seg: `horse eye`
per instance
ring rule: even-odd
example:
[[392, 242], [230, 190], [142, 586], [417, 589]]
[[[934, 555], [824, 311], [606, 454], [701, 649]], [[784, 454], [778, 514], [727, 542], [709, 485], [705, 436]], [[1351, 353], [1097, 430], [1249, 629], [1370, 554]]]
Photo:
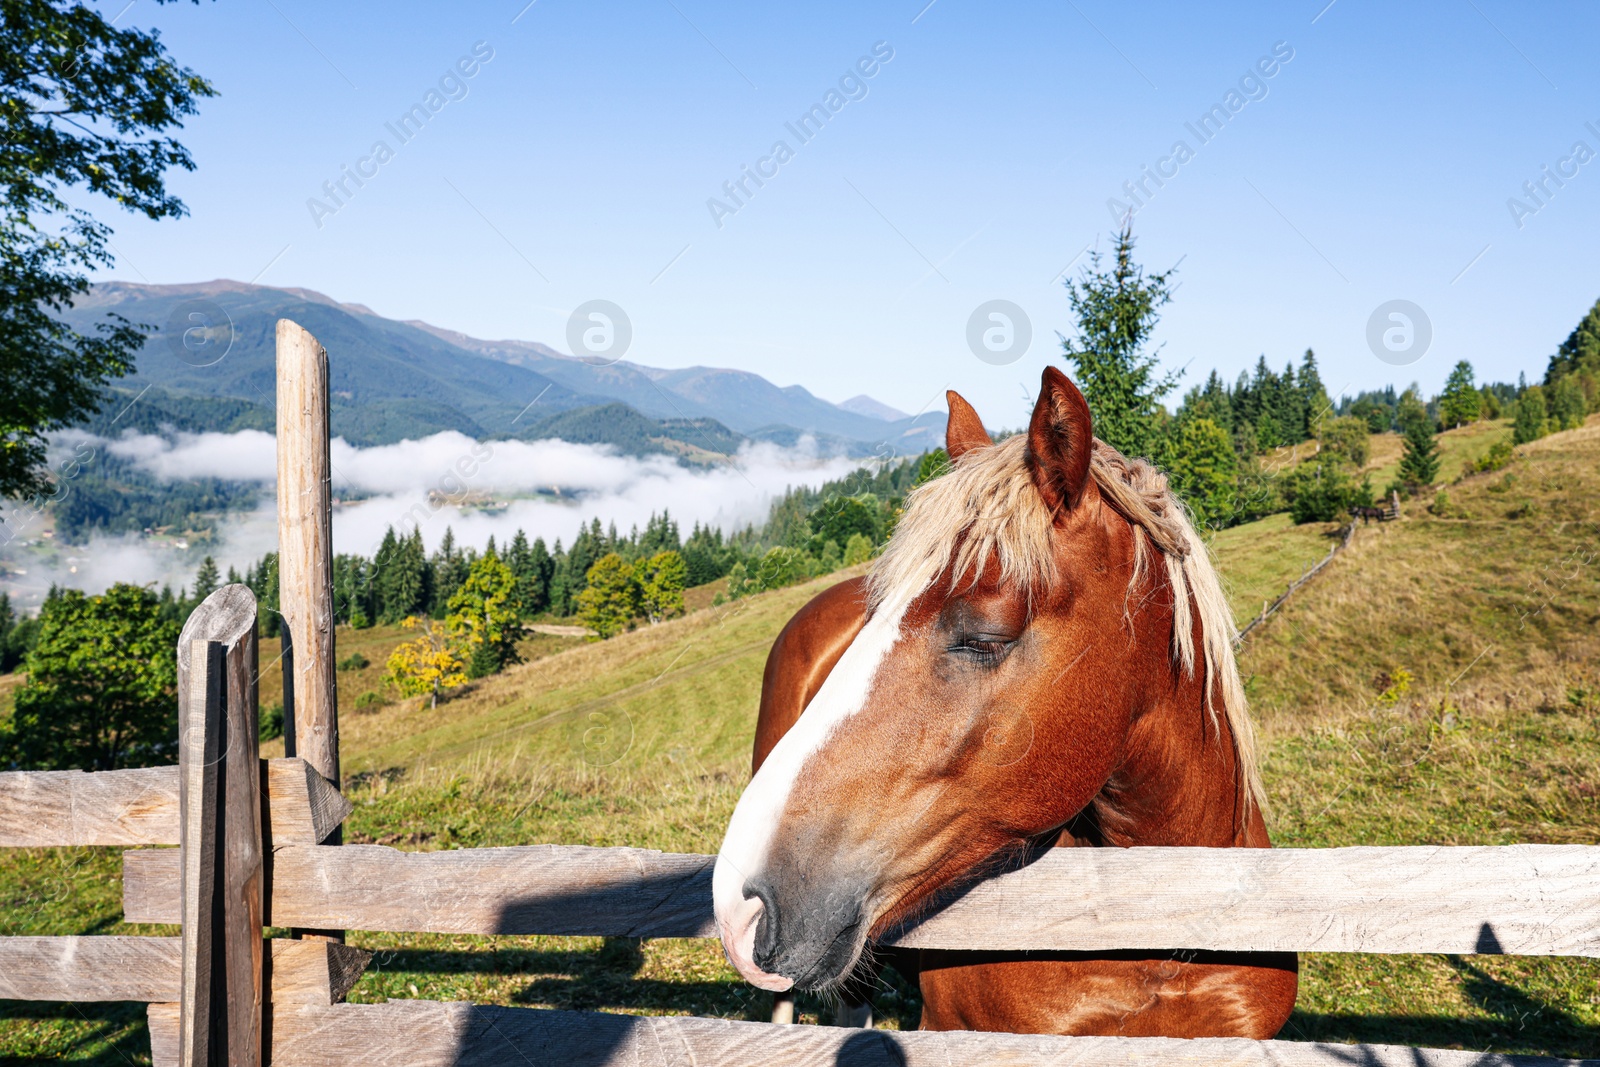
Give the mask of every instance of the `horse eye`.
[[1010, 642], [1003, 640], [972, 636], [961, 636], [949, 651], [971, 655], [975, 659], [988, 661], [997, 659], [1002, 656], [1009, 646]]

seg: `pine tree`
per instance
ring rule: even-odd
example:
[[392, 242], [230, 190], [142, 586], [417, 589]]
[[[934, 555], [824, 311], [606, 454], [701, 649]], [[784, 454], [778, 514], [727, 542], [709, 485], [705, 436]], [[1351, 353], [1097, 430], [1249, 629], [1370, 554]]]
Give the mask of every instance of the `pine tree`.
[[944, 447], [936, 447], [920, 457], [917, 467], [917, 473], [913, 483], [913, 488], [921, 485], [941, 475], [950, 469], [951, 461], [948, 454]]
[[414, 528], [409, 535], [398, 537], [390, 529], [381, 544], [374, 565], [375, 600], [379, 609], [379, 619], [386, 624], [394, 624], [409, 616], [429, 613], [429, 583], [428, 568], [420, 528]]
[[1309, 347], [1304, 354], [1299, 375], [1299, 387], [1303, 417], [1301, 429], [1303, 441], [1317, 437], [1317, 424], [1332, 413], [1333, 408], [1321, 379], [1314, 352]]
[[192, 598], [193, 604], [197, 605], [202, 602], [219, 587], [219, 572], [213, 556], [207, 555], [203, 560], [196, 574]]
[[678, 552], [682, 547], [677, 523], [671, 519], [670, 514], [664, 510], [660, 516], [652, 513], [643, 533], [634, 539], [639, 553], [642, 557], [649, 557], [664, 551]]
[[1473, 369], [1468, 361], [1462, 360], [1457, 363], [1448, 378], [1444, 390], [1439, 399], [1440, 418], [1446, 428], [1460, 427], [1479, 418], [1481, 408], [1481, 397], [1475, 385]]
[[566, 616], [572, 613], [572, 593], [570, 577], [570, 556], [563, 548], [558, 537], [551, 554], [553, 566], [549, 587], [549, 608], [556, 616]]
[[1413, 420], [1405, 432], [1404, 449], [1398, 473], [1399, 479], [1413, 495], [1422, 489], [1431, 486], [1438, 473], [1440, 450], [1431, 428], [1425, 421]]
[[[567, 564], [565, 576], [565, 590], [570, 604], [586, 585], [588, 572], [598, 559], [609, 551], [606, 547], [604, 534], [597, 517], [588, 526], [581, 526], [578, 534], [567, 553]], [[575, 610], [569, 606], [568, 611]]]
[[697, 521], [682, 551], [687, 569], [687, 584], [691, 587], [706, 584], [724, 576], [737, 560], [737, 554], [730, 544], [725, 543], [721, 528], [701, 527]]
[[1235, 419], [1232, 401], [1227, 387], [1216, 370], [1212, 370], [1203, 386], [1195, 386], [1189, 390], [1180, 406], [1178, 416], [1180, 421], [1186, 418], [1203, 418], [1210, 419], [1231, 435], [1235, 428]]
[[1305, 431], [1307, 416], [1298, 381], [1292, 364], [1288, 364], [1279, 380], [1278, 404], [1274, 414], [1274, 420], [1283, 436], [1284, 444], [1294, 444], [1306, 439], [1307, 435]]
[[446, 611], [450, 599], [466, 580], [470, 563], [465, 554], [458, 549], [452, 527], [447, 526], [437, 549], [429, 560], [433, 576], [433, 588], [427, 602], [430, 615], [437, 617]]
[[1548, 388], [1564, 377], [1585, 372], [1600, 376], [1600, 300], [1597, 300], [1550, 360], [1543, 384]]
[[1158, 351], [1146, 351], [1146, 345], [1159, 319], [1159, 309], [1171, 300], [1171, 270], [1147, 275], [1133, 260], [1134, 243], [1130, 219], [1115, 238], [1111, 267], [1103, 267], [1103, 255], [1096, 249], [1080, 278], [1065, 282], [1078, 335], [1076, 339], [1061, 338], [1063, 353], [1075, 372], [1074, 377], [1090, 407], [1097, 437], [1130, 456], [1154, 456], [1160, 447], [1156, 415], [1160, 400], [1177, 386], [1178, 374], [1159, 372]]

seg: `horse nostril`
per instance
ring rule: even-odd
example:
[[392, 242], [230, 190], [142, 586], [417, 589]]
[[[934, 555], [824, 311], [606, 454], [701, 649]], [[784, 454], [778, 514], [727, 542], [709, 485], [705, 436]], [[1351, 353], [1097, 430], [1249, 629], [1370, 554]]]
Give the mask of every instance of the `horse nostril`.
[[747, 884], [745, 891], [746, 898], [754, 897], [760, 901], [762, 906], [757, 916], [752, 951], [754, 961], [765, 970], [770, 971], [778, 952], [779, 917], [770, 888], [763, 885]]

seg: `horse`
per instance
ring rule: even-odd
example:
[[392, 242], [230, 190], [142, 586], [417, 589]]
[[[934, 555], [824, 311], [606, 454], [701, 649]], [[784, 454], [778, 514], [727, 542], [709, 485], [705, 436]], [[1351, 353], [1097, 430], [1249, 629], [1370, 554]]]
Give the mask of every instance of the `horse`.
[[1065, 374], [1049, 368], [1026, 431], [994, 444], [968, 402], [948, 392], [948, 471], [914, 489], [886, 545], [866, 576], [836, 584], [804, 606], [779, 635], [766, 663], [750, 781], [736, 804], [712, 873], [717, 930], [729, 961], [748, 982], [773, 992], [822, 989], [863, 1001], [886, 954], [922, 990], [921, 1028], [1097, 1035], [1269, 1038], [1286, 1022], [1296, 997], [1298, 960], [1293, 953], [1157, 952], [973, 952], [880, 950], [872, 942], [935, 904], [940, 894], [1024, 861], [1042, 848], [1140, 846], [1270, 847], [1251, 724], [1233, 653], [1234, 624], [1205, 547], [1159, 471], [1096, 440], [1088, 404]]

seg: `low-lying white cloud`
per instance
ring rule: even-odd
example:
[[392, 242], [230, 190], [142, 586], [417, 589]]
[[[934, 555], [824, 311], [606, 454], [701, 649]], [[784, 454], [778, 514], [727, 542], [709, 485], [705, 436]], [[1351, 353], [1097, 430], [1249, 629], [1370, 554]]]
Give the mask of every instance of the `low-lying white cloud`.
[[[531, 538], [570, 543], [579, 526], [594, 517], [625, 532], [668, 510], [686, 535], [696, 521], [728, 531], [765, 520], [770, 504], [789, 487], [819, 485], [859, 467], [860, 461], [820, 455], [806, 440], [793, 449], [766, 443], [748, 444], [724, 463], [688, 468], [667, 456], [629, 457], [607, 447], [555, 440], [481, 442], [451, 431], [415, 440], [361, 449], [337, 438], [330, 447], [336, 503], [333, 519], [334, 550], [371, 556], [389, 526], [405, 532], [418, 527], [430, 552], [451, 528], [459, 545], [483, 546], [491, 535], [503, 546], [520, 527]], [[213, 554], [224, 574], [230, 565], [242, 569], [276, 547], [275, 438], [271, 433], [247, 431], [166, 436], [130, 433], [110, 441], [75, 432], [58, 437], [57, 445], [100, 447], [165, 482], [207, 477], [261, 483], [264, 499], [255, 510], [218, 521], [215, 543], [182, 550], [135, 535], [94, 535], [86, 546], [56, 548], [50, 553], [19, 546], [27, 531], [0, 552], [12, 572], [0, 577], [0, 586], [26, 605], [36, 604], [52, 581], [96, 593], [117, 581], [188, 585], [201, 555]]]

